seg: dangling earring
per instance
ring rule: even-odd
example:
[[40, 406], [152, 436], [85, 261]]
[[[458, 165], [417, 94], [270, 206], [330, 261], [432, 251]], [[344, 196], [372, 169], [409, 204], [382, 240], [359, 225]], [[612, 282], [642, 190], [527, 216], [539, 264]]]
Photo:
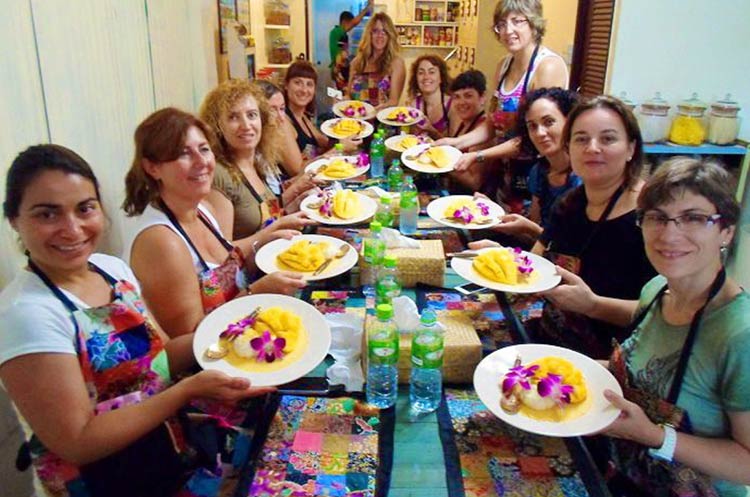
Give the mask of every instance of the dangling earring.
[[727, 258], [728, 253], [727, 242], [725, 241], [721, 243], [720, 250], [720, 256], [722, 263], [725, 263]]

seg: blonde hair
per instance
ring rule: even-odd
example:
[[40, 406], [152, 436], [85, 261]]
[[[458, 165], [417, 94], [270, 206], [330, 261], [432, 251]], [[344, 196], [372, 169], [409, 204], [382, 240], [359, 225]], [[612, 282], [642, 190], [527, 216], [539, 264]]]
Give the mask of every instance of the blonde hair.
[[351, 71], [354, 73], [363, 73], [369, 59], [374, 54], [374, 49], [372, 45], [372, 32], [377, 21], [380, 21], [388, 35], [388, 42], [385, 48], [384, 52], [376, 62], [377, 72], [381, 74], [388, 72], [394, 59], [395, 59], [401, 48], [398, 43], [397, 34], [392, 20], [386, 13], [380, 12], [372, 16], [370, 20], [365, 27], [357, 54], [351, 64]]
[[256, 159], [254, 164], [261, 177], [267, 177], [269, 173], [276, 176], [281, 175], [277, 165], [281, 157], [280, 153], [283, 136], [277, 117], [271, 111], [263, 89], [245, 80], [231, 79], [222, 83], [207, 94], [201, 106], [199, 116], [214, 131], [215, 137], [211, 144], [218, 163], [227, 169], [235, 180], [241, 181], [242, 173], [234, 163], [234, 152], [227, 142], [221, 130], [220, 123], [222, 117], [230, 112], [231, 108], [244, 98], [248, 96], [254, 98], [258, 105], [261, 121], [262, 129], [260, 141], [256, 150]]

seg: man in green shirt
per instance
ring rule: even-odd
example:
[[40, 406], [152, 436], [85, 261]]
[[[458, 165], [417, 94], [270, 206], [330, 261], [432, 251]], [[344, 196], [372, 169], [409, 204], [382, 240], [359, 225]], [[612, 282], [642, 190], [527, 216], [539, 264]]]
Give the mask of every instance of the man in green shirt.
[[332, 29], [329, 35], [329, 39], [330, 65], [332, 78], [338, 88], [343, 80], [344, 87], [348, 81], [348, 76], [349, 66], [347, 53], [347, 60], [336, 62], [339, 58], [341, 50], [347, 51], [348, 47], [348, 32], [360, 23], [366, 14], [372, 9], [374, 0], [369, 0], [364, 9], [355, 17], [351, 12], [345, 11], [340, 14], [339, 24]]

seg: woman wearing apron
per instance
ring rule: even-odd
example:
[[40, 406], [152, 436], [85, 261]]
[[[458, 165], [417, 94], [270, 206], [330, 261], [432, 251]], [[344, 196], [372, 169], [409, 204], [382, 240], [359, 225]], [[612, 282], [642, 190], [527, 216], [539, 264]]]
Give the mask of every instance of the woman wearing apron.
[[170, 341], [150, 319], [141, 299], [137, 281], [127, 265], [119, 259], [94, 252], [106, 225], [96, 178], [87, 163], [75, 153], [57, 145], [40, 145], [28, 149], [16, 158], [7, 175], [4, 214], [18, 234], [27, 253], [28, 264], [2, 292], [0, 318], [5, 325], [0, 336], [0, 377], [9, 395], [34, 435], [18, 454], [19, 470], [32, 463], [41, 486], [36, 495], [73, 496], [141, 496], [196, 495], [189, 489], [206, 484], [218, 487], [222, 479], [215, 461], [203, 467], [192, 456], [177, 412], [191, 400], [206, 398], [227, 402], [268, 393], [268, 389], [250, 388], [247, 380], [232, 378], [214, 371], [204, 371], [172, 385], [171, 376], [194, 366], [191, 334]]
[[[456, 165], [456, 170], [460, 172], [466, 170], [473, 164], [515, 158], [520, 154], [520, 140], [513, 135], [520, 99], [529, 91], [537, 88], [554, 87], [566, 88], [568, 83], [568, 70], [562, 58], [541, 44], [546, 22], [542, 16], [541, 0], [523, 0], [519, 1], [501, 0], [496, 6], [493, 17], [493, 29], [498, 39], [509, 53], [498, 65], [495, 73], [496, 89], [489, 111], [489, 118], [485, 124], [462, 136], [440, 140], [439, 144], [451, 145], [463, 150], [495, 138], [498, 144], [483, 150], [464, 153]], [[524, 187], [525, 175], [511, 170], [511, 175], [518, 188]], [[494, 189], [485, 185], [484, 190]]]
[[606, 390], [605, 397], [624, 412], [603, 434], [613, 437], [613, 472], [610, 486], [615, 494], [633, 496], [744, 496], [750, 480], [750, 364], [750, 296], [724, 272], [723, 253], [731, 242], [740, 213], [732, 188], [733, 178], [719, 165], [679, 156], [660, 165], [643, 190], [638, 201], [640, 225], [649, 259], [660, 274], [644, 286], [638, 302], [597, 297], [579, 277], [560, 269], [567, 288], [564, 298], [581, 312], [622, 325], [629, 323], [634, 333], [610, 357], [610, 368], [623, 386], [624, 398]]
[[445, 136], [449, 127], [449, 114], [451, 107], [451, 97], [447, 95], [450, 82], [447, 66], [443, 59], [433, 54], [427, 54], [419, 57], [412, 63], [408, 88], [409, 100], [407, 105], [421, 110], [425, 116], [424, 120], [414, 126], [416, 130], [427, 133], [434, 138], [439, 138]]
[[252, 293], [293, 293], [305, 285], [300, 276], [284, 272], [273, 273], [251, 283], [248, 269], [255, 255], [255, 245], [247, 248], [233, 245], [226, 240], [211, 212], [203, 203], [211, 191], [215, 162], [209, 143], [210, 128], [192, 115], [173, 108], [166, 108], [154, 113], [138, 126], [135, 133], [136, 150], [134, 159], [126, 178], [126, 197], [123, 207], [129, 216], [135, 216], [125, 247], [125, 254], [141, 284], [146, 301], [160, 325], [172, 336], [191, 333], [207, 313], [224, 303], [248, 291]]
[[210, 143], [220, 166], [214, 170], [213, 189], [206, 201], [212, 206], [225, 236], [245, 248], [257, 241], [261, 245], [279, 236], [278, 230], [298, 230], [312, 222], [304, 214], [297, 212], [299, 203], [315, 185], [310, 176], [304, 173], [297, 175], [288, 183], [282, 181], [282, 175], [276, 164], [280, 161], [284, 138], [283, 123], [274, 117], [263, 92], [259, 87], [243, 80], [228, 80], [209, 92], [201, 106], [202, 120], [211, 128], [216, 139]]
[[368, 102], [378, 110], [397, 105], [404, 87], [406, 76], [406, 67], [403, 58], [398, 54], [399, 48], [396, 30], [390, 17], [381, 11], [372, 16], [366, 26], [356, 55], [351, 65], [348, 89], [348, 95], [350, 99]]

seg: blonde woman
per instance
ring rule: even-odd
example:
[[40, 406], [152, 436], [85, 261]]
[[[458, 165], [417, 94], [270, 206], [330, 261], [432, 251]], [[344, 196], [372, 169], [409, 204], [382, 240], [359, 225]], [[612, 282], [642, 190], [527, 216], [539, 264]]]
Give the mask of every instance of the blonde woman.
[[208, 202], [217, 212], [217, 218], [224, 232], [233, 240], [241, 240], [259, 233], [260, 237], [257, 241], [261, 244], [276, 236], [271, 232], [282, 229], [300, 229], [312, 222], [300, 213], [286, 216], [284, 212], [295, 212], [303, 194], [316, 186], [308, 175], [301, 175], [282, 191], [281, 174], [276, 164], [280, 161], [284, 136], [278, 118], [273, 115], [262, 90], [246, 81], [229, 80], [211, 91], [205, 98], [200, 111], [201, 118], [213, 131], [217, 137], [212, 145], [218, 164]]
[[397, 40], [397, 35], [392, 19], [386, 14], [381, 12], [372, 16], [365, 28], [357, 54], [352, 62], [348, 90], [349, 97], [355, 100], [366, 101], [372, 105], [378, 110], [398, 104], [406, 79], [406, 69], [404, 60], [399, 54], [399, 46]]

